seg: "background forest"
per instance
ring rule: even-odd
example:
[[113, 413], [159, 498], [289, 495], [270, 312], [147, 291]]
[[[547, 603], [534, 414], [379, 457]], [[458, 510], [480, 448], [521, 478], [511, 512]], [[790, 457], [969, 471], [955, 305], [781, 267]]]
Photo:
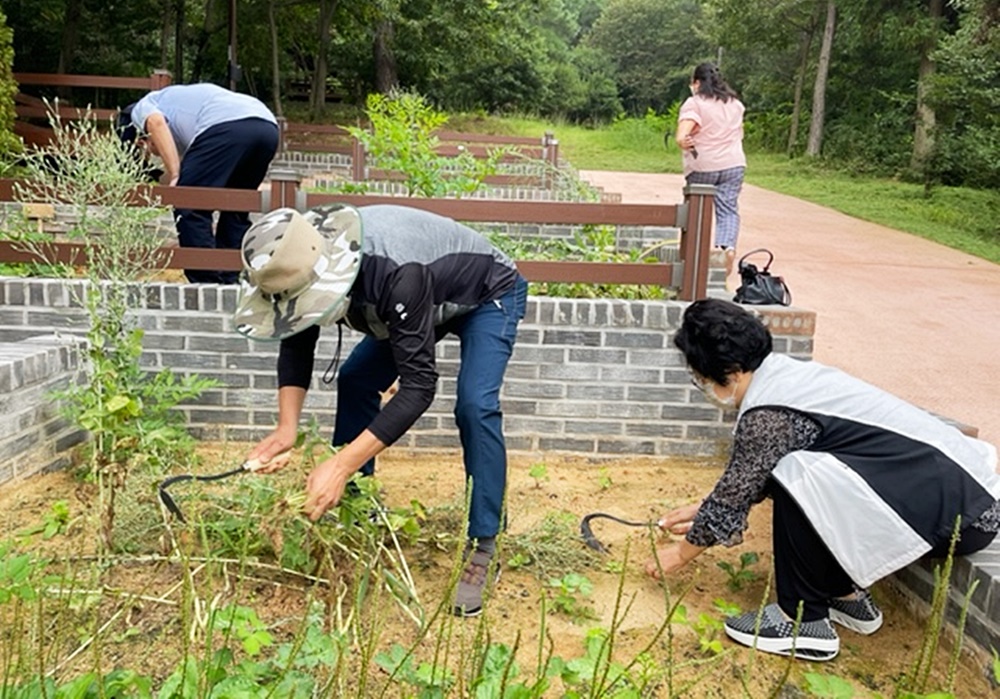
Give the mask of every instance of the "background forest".
[[363, 107], [366, 95], [399, 86], [419, 92], [444, 111], [527, 115], [597, 126], [625, 118], [664, 115], [686, 95], [691, 68], [702, 60], [716, 60], [747, 105], [747, 139], [751, 149], [831, 159], [855, 170], [928, 183], [1000, 189], [1000, 0], [351, 0], [1, 0], [12, 35], [13, 71], [142, 76], [157, 68], [169, 69], [177, 82], [211, 81], [255, 94], [279, 113], [297, 120], [337, 121], [348, 107]]

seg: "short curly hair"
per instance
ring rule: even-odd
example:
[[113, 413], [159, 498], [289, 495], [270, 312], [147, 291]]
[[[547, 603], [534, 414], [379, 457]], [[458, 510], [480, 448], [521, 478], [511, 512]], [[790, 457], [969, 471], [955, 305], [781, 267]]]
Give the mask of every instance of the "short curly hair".
[[728, 384], [728, 375], [736, 371], [754, 371], [773, 350], [772, 334], [757, 317], [736, 304], [718, 299], [704, 299], [692, 303], [684, 312], [682, 324], [673, 341], [675, 346], [682, 352], [689, 367], [698, 374], [724, 386]]

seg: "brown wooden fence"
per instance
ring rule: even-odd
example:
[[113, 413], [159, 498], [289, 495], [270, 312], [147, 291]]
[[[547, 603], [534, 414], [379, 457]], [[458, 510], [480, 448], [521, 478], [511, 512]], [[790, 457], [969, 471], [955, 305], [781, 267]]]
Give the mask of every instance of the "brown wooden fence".
[[[529, 281], [605, 284], [651, 284], [679, 289], [680, 299], [691, 300], [706, 297], [711, 235], [714, 187], [698, 185], [687, 187], [683, 203], [676, 205], [649, 205], [565, 202], [402, 198], [380, 196], [307, 193], [299, 187], [300, 181], [296, 173], [272, 173], [270, 188], [262, 191], [207, 188], [151, 186], [148, 193], [160, 199], [164, 205], [197, 209], [266, 212], [283, 206], [304, 210], [318, 205], [339, 202], [357, 206], [383, 203], [400, 204], [426, 210], [467, 222], [509, 223], [678, 227], [682, 230], [678, 263], [625, 263], [518, 261], [518, 267]], [[200, 270], [235, 270], [241, 267], [239, 252], [235, 250], [163, 247], [158, 263], [173, 268]], [[44, 259], [84, 264], [89, 247], [84, 243], [53, 243]], [[0, 262], [42, 261], [13, 242], [1, 242]], [[15, 180], [0, 180], [0, 202], [15, 202]]]
[[[363, 144], [352, 136], [348, 130], [338, 125], [297, 123], [279, 119], [280, 133], [279, 154], [294, 151], [343, 154], [352, 156], [351, 179], [357, 182], [372, 180], [397, 180], [402, 178], [400, 174], [371, 168]], [[559, 169], [558, 141], [549, 131], [539, 138], [463, 133], [451, 131], [437, 131], [436, 135], [440, 143], [438, 153], [447, 157], [467, 152], [478, 158], [486, 158], [491, 150], [500, 146], [513, 146], [518, 152], [504, 158], [502, 162], [518, 162], [528, 158], [543, 162], [548, 168]], [[52, 132], [45, 124], [53, 110], [63, 120], [77, 119], [89, 116], [105, 123], [117, 114], [117, 110], [60, 103], [45, 104], [40, 98], [19, 92], [15, 98], [16, 115], [15, 132], [30, 145], [45, 146], [52, 140]], [[141, 77], [32, 73], [14, 73], [14, 79], [21, 85], [66, 88], [95, 88], [151, 91], [171, 85], [171, 74], [167, 71], [156, 70], [149, 77]], [[485, 181], [490, 184], [540, 186], [553, 182], [551, 177], [513, 174], [499, 174], [486, 177]]]

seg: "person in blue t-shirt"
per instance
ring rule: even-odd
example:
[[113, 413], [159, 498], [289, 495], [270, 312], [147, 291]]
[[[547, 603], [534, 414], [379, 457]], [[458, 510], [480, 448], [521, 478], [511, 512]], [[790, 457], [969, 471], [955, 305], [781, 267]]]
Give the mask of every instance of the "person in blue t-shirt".
[[[213, 84], [174, 85], [152, 92], [122, 110], [119, 119], [119, 132], [124, 140], [131, 142], [137, 139], [153, 154], [161, 158], [165, 172], [165, 180], [169, 185], [250, 189], [257, 189], [264, 178], [277, 149], [279, 137], [277, 121], [269, 109], [253, 96], [233, 92]], [[239, 249], [244, 235], [250, 224], [248, 212], [221, 212], [214, 235], [212, 228], [212, 211], [175, 208], [174, 215], [180, 246], [188, 247]], [[185, 270], [188, 281], [232, 284], [237, 282], [238, 272]]]

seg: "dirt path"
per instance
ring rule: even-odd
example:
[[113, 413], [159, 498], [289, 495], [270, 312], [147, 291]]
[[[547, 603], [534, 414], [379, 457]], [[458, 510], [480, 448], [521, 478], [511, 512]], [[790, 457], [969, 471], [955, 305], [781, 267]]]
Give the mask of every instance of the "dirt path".
[[[997, 396], [1000, 372], [1000, 266], [905, 233], [856, 219], [817, 205], [748, 185], [741, 196], [742, 227], [739, 248], [741, 253], [761, 246], [771, 249], [777, 258], [772, 271], [785, 277], [793, 293], [795, 305], [818, 312], [814, 352], [815, 359], [839, 367], [927, 409], [978, 427], [981, 438], [1000, 445], [1000, 400]], [[678, 203], [684, 182], [680, 175], [588, 171], [580, 175], [606, 191], [621, 193], [625, 203]]]

